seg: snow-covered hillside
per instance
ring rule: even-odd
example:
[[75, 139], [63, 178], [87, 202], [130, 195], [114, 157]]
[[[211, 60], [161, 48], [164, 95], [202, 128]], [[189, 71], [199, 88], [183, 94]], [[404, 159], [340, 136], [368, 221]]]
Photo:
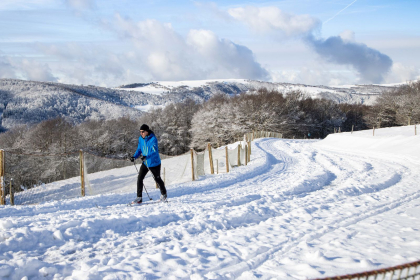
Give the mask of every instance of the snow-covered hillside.
[[[204, 176], [197, 181], [168, 186], [169, 203], [129, 207], [125, 204], [135, 197], [136, 171], [133, 167], [103, 172], [90, 182], [104, 188], [108, 192], [95, 196], [50, 202], [29, 206], [0, 206], [0, 278], [5, 279], [75, 279], [303, 279], [338, 275], [381, 268], [418, 260], [420, 253], [419, 233], [420, 229], [420, 135], [414, 135], [414, 126], [398, 128], [377, 129], [374, 137], [371, 131], [335, 134], [323, 140], [294, 140], [267, 138], [255, 140], [252, 144], [251, 162], [246, 166], [235, 168], [228, 174]], [[54, 183], [44, 188], [72, 188], [77, 179]], [[150, 197], [157, 199], [160, 193], [155, 189], [149, 188]], [[126, 193], [109, 194], [111, 188], [116, 192], [125, 187]]]
[[207, 100], [216, 94], [233, 95], [265, 88], [286, 93], [296, 90], [300, 90], [307, 95], [317, 98], [321, 97], [334, 100], [339, 102], [372, 104], [379, 95], [385, 90], [393, 88], [393, 86], [368, 85], [346, 86], [338, 88], [322, 86], [313, 86], [283, 83], [275, 83], [236, 79], [166, 82], [158, 82], [126, 85], [118, 88], [107, 88], [92, 86], [75, 85], [6, 79], [0, 79], [0, 132], [5, 129], [9, 129], [22, 124], [34, 124], [51, 118], [63, 117], [75, 123], [79, 123], [91, 119], [113, 119], [125, 116], [138, 117], [145, 111], [158, 107], [163, 107], [169, 104], [183, 101], [188, 98], [201, 102]]
[[[0, 79], [0, 127], [9, 129], [22, 124], [34, 124], [42, 121], [59, 117], [63, 117], [75, 123], [79, 123], [90, 119], [94, 120], [103, 119], [113, 119], [125, 116], [138, 117], [143, 113], [131, 107], [130, 101], [132, 97], [124, 91], [117, 91], [104, 88], [85, 86], [87, 87], [60, 84], [6, 79]], [[139, 98], [136, 102], [142, 102]]]
[[331, 99], [339, 103], [352, 103], [350, 104], [360, 103], [370, 105], [374, 103], [377, 97], [385, 91], [399, 86], [394, 84], [386, 85], [350, 85], [333, 87], [325, 86], [315, 86], [299, 84], [281, 83], [276, 83], [238, 79], [220, 79], [218, 80], [177, 81], [173, 82], [163, 81], [144, 84], [134, 84], [122, 86], [119, 89], [131, 90], [160, 95], [167, 93], [196, 92], [208, 97], [218, 92], [232, 94], [257, 90], [261, 88], [266, 88], [270, 90], [277, 90], [286, 93], [298, 90], [313, 98], [324, 98]]

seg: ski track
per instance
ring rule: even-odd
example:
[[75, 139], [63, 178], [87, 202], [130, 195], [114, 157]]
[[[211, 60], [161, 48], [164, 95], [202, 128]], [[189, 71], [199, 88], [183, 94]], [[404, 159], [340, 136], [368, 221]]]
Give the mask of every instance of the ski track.
[[[301, 234], [288, 239], [278, 245], [263, 253], [259, 254], [252, 258], [241, 262], [225, 269], [219, 270], [220, 267], [211, 270], [219, 271], [217, 279], [225, 279], [238, 278], [243, 272], [256, 269], [268, 260], [279, 254], [286, 255], [291, 249], [296, 247], [304, 240], [307, 242], [318, 238], [341, 227], [347, 227], [363, 220], [393, 209], [400, 206], [404, 201], [404, 203], [420, 198], [420, 190], [411, 195], [407, 195], [399, 199], [369, 208], [352, 214], [350, 217], [337, 219], [333, 222], [334, 226], [329, 226], [328, 229], [323, 228], [317, 231]], [[325, 155], [314, 155], [313, 153], [312, 158], [321, 157], [328, 162], [323, 164], [333, 169], [329, 172], [326, 179], [321, 189], [329, 186], [339, 184], [331, 182], [340, 179], [335, 173], [344, 172], [336, 166], [343, 166], [343, 162], [338, 162], [334, 159]], [[401, 180], [401, 176], [393, 174], [390, 178], [363, 192], [361, 191], [347, 191], [352, 195], [370, 193], [390, 187], [396, 184]], [[364, 163], [362, 169], [357, 170], [358, 172], [363, 171], [368, 172], [373, 170], [371, 163]], [[306, 211], [311, 207], [312, 201], [311, 199], [308, 205], [301, 205]], [[347, 173], [345, 176], [340, 176], [347, 178], [353, 176], [354, 172]], [[281, 153], [277, 156], [281, 157], [286, 161], [287, 156]], [[356, 160], [350, 159], [349, 161], [353, 163], [360, 160], [360, 157]], [[274, 180], [280, 179], [273, 176], [269, 179]], [[287, 164], [285, 164], [283, 170], [287, 171]], [[300, 193], [295, 191], [294, 194], [299, 197]], [[305, 192], [304, 195], [310, 195], [310, 192]], [[277, 276], [275, 273], [271, 277]], [[286, 215], [291, 212], [285, 212]], [[223, 277], [224, 274], [229, 277]], [[343, 161], [340, 157], [339, 161]], [[313, 209], [309, 211], [317, 211]], [[312, 191], [319, 191], [317, 189]]]
[[[252, 160], [248, 166], [235, 168], [232, 173], [215, 176], [206, 176], [198, 181], [167, 188], [171, 203], [127, 208], [126, 203], [132, 198], [132, 194], [101, 195], [100, 199], [93, 197], [48, 203], [40, 205], [10, 208], [0, 211], [1, 220], [7, 219], [0, 227], [9, 231], [0, 235], [0, 248], [0, 259], [7, 260], [8, 265], [2, 267], [11, 273], [9, 279], [20, 279], [27, 274], [21, 262], [44, 275], [38, 279], [59, 279], [71, 276], [71, 279], [95, 279], [107, 276], [111, 279], [301, 279], [308, 277], [321, 277], [328, 274], [328, 269], [337, 265], [337, 258], [330, 258], [325, 255], [325, 248], [333, 244], [322, 244], [318, 241], [352, 230], [341, 242], [346, 242], [357, 235], [359, 224], [373, 220], [383, 221], [383, 215], [420, 199], [420, 189], [406, 187], [420, 181], [412, 163], [318, 148], [311, 145], [317, 141], [263, 139], [253, 142]], [[353, 253], [348, 257], [349, 268], [357, 271], [387, 265], [385, 256], [374, 262], [359, 258]], [[301, 260], [308, 258], [308, 252], [314, 252], [307, 263]], [[157, 191], [151, 190], [150, 194], [156, 197]]]

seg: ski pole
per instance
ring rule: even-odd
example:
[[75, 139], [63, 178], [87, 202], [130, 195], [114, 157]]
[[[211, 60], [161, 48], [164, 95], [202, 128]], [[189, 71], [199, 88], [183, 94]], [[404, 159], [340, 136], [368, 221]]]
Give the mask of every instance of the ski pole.
[[[149, 195], [147, 190], [144, 184], [143, 185], [143, 186], [146, 192], [148, 197], [149, 197], [150, 200], [152, 200], [152, 199]], [[135, 164], [135, 162], [133, 162], [135, 167], [137, 171], [138, 174], [139, 172]], [[148, 167], [146, 166], [148, 169], [150, 171]], [[153, 173], [152, 174], [153, 176]]]

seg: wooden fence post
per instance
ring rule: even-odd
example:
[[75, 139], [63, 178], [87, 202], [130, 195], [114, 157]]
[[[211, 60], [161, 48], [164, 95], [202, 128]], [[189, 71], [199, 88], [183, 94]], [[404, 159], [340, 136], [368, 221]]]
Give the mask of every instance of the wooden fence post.
[[416, 126], [415, 124], [415, 135], [417, 135], [417, 131]]
[[10, 182], [10, 205], [13, 206], [14, 206], [14, 199], [13, 184], [13, 179], [11, 179]]
[[229, 161], [228, 152], [228, 148], [229, 147], [225, 146], [226, 156], [226, 170], [228, 174], [229, 172]]
[[373, 127], [373, 137], [375, 133], [375, 127]]
[[241, 149], [242, 145], [240, 144], [238, 144], [238, 168], [241, 164], [240, 159]]
[[249, 143], [248, 147], [249, 151], [248, 152], [248, 162], [250, 162], [251, 152], [251, 143]]
[[352, 134], [354, 129], [354, 125], [352, 125], [351, 134]]
[[214, 165], [212, 155], [212, 148], [211, 143], [208, 143], [208, 150], [209, 154], [210, 168], [211, 174], [214, 174]]
[[163, 171], [163, 179], [165, 186], [166, 184], [166, 170], [164, 166]]
[[5, 182], [4, 178], [5, 170], [4, 171], [5, 166], [4, 162], [5, 162], [4, 154], [4, 150], [0, 150], [0, 205], [5, 205]]
[[248, 143], [247, 142], [247, 147], [245, 147], [245, 165], [247, 165], [248, 161], [248, 155], [249, 151], [248, 147]]
[[79, 155], [80, 168], [81, 184], [81, 196], [84, 197], [85, 195], [85, 184], [84, 171], [85, 173], [84, 166], [84, 157], [83, 152], [84, 151], [80, 150]]
[[194, 151], [191, 147], [190, 152], [191, 150], [191, 157], [192, 173], [192, 181], [195, 181], [194, 166]]

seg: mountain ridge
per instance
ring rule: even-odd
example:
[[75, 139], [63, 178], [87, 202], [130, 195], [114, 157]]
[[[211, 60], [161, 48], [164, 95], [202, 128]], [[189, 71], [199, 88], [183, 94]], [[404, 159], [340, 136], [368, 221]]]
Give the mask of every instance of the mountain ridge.
[[331, 99], [337, 102], [373, 104], [374, 100], [386, 90], [394, 88], [396, 86], [370, 85], [358, 85], [338, 87], [304, 85], [300, 84], [264, 82], [254, 80], [232, 79], [162, 82], [138, 83], [123, 85], [116, 88], [110, 88], [88, 85], [77, 85], [47, 82], [30, 81], [13, 79], [0, 79], [0, 132], [21, 125], [31, 125], [46, 120], [58, 117], [62, 117], [73, 123], [79, 123], [89, 120], [106, 120], [124, 117], [138, 118], [151, 107], [162, 106], [183, 101], [189, 98], [200, 103], [206, 101], [216, 94], [233, 95], [252, 92], [262, 88], [279, 91], [285, 93], [298, 90], [314, 98], [324, 98]]

